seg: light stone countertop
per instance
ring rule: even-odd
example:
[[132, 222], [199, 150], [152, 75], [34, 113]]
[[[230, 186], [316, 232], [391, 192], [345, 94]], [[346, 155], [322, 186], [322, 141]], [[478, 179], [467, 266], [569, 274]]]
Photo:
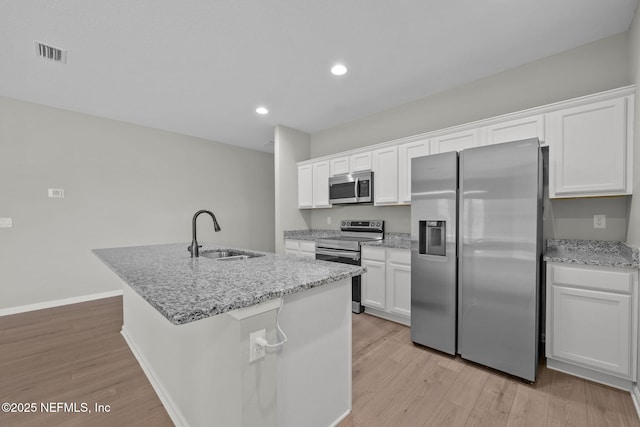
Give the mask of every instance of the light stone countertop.
[[[410, 233], [385, 233], [383, 241], [363, 242], [361, 245], [404, 249], [411, 249]], [[340, 232], [337, 230], [285, 230], [283, 234], [285, 239], [315, 241], [319, 239], [335, 237], [339, 236]]]
[[[362, 274], [367, 270], [362, 267], [292, 256], [246, 250], [246, 252], [261, 253], [265, 256], [235, 261], [218, 261], [204, 257], [192, 258], [187, 250], [188, 243], [101, 249], [93, 249], [94, 254], [166, 318], [174, 324], [184, 324], [233, 310], [254, 305], [265, 301]], [[203, 243], [202, 251], [214, 249], [232, 249]]]
[[636, 268], [640, 265], [638, 248], [623, 242], [586, 240], [575, 240], [547, 239], [547, 247], [543, 259], [548, 262], [567, 263], [609, 267], [630, 268]]

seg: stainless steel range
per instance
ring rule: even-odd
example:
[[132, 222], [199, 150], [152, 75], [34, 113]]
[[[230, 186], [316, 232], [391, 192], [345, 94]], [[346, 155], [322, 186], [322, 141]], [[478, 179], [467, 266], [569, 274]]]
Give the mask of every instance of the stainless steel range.
[[[384, 236], [384, 220], [343, 220], [340, 227], [341, 233], [338, 237], [322, 239], [317, 240], [316, 245], [316, 259], [355, 265], [361, 265], [361, 243], [368, 241], [382, 240]], [[364, 308], [361, 303], [361, 276], [357, 276], [352, 278], [352, 310], [355, 314], [364, 312]]]

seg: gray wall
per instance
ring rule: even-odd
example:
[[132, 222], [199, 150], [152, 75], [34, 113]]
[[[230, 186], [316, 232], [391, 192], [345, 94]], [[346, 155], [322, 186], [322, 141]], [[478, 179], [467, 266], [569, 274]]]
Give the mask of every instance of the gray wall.
[[[629, 33], [623, 33], [478, 80], [474, 82], [334, 128], [311, 134], [311, 158], [321, 156], [491, 117], [632, 84], [629, 62]], [[627, 232], [627, 197], [615, 198], [552, 201], [547, 210], [546, 231], [547, 237], [613, 240], [624, 240]], [[311, 228], [335, 229], [342, 218], [387, 219], [388, 231], [409, 232], [410, 207], [383, 207], [359, 206], [355, 207], [313, 210], [311, 217]], [[607, 214], [607, 229], [593, 230], [592, 214]], [[326, 224], [330, 215], [332, 225]]]
[[[640, 199], [637, 195], [640, 191], [640, 95], [636, 88], [635, 103], [634, 158], [634, 195], [629, 204], [630, 208], [629, 217], [629, 226], [627, 238], [629, 242], [640, 246]], [[635, 14], [629, 34], [630, 54], [630, 70], [632, 82], [640, 86], [640, 7], [637, 5]]]
[[297, 167], [296, 162], [308, 159], [310, 154], [310, 135], [306, 133], [281, 125], [275, 128], [274, 143], [275, 183], [275, 253], [284, 253], [283, 230], [302, 229], [309, 229], [311, 224], [311, 211], [298, 209]]
[[[272, 155], [195, 138], [0, 97], [0, 217], [13, 217], [13, 228], [0, 228], [0, 308], [4, 308], [93, 294], [119, 289], [119, 279], [92, 255], [91, 248], [182, 242], [186, 247], [191, 238], [191, 217], [199, 209], [211, 209], [216, 215], [223, 231], [214, 234], [211, 221], [206, 217], [199, 219], [199, 241], [270, 251], [274, 250], [274, 164]], [[64, 199], [47, 198], [47, 188], [64, 188]]]

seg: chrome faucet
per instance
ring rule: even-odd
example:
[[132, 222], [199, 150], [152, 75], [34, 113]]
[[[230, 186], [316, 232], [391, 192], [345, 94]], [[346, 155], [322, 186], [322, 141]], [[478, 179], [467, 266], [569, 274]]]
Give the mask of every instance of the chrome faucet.
[[210, 215], [212, 219], [214, 224], [214, 228], [215, 232], [219, 232], [221, 229], [217, 221], [215, 215], [211, 211], [205, 210], [198, 210], [194, 215], [192, 221], [192, 240], [191, 245], [186, 249], [191, 253], [191, 257], [199, 257], [199, 249], [202, 245], [198, 245], [197, 239], [196, 222], [198, 216], [203, 213], [206, 213]]

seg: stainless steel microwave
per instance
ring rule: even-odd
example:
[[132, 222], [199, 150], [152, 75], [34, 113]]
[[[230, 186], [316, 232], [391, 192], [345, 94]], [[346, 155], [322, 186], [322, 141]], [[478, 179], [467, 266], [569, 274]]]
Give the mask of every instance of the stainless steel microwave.
[[335, 176], [329, 178], [329, 198], [331, 204], [373, 203], [373, 171], [363, 171], [349, 174], [344, 174]]

